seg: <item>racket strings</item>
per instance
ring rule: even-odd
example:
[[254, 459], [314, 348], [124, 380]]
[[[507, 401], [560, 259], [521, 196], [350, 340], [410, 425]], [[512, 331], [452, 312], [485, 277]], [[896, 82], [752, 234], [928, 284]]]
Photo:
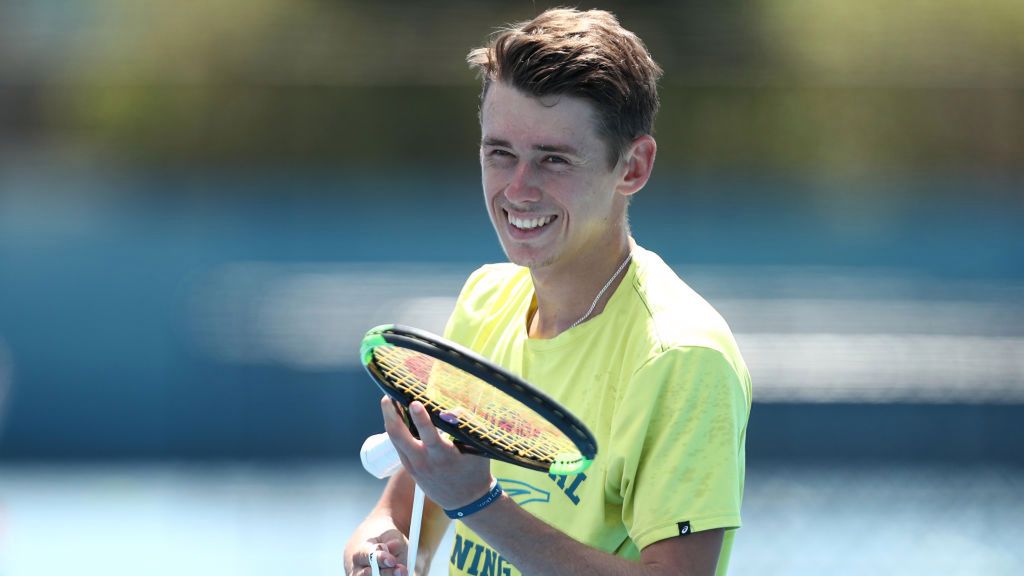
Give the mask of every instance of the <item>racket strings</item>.
[[[516, 433], [501, 426], [495, 427], [494, 418], [488, 418], [485, 392], [487, 385], [478, 379], [473, 387], [479, 389], [474, 402], [460, 402], [454, 398], [452, 403], [428, 393], [428, 387], [414, 375], [397, 366], [392, 368], [392, 374], [404, 372], [395, 381], [416, 399], [435, 409], [456, 414], [459, 418], [459, 426], [478, 437], [483, 438], [507, 450], [536, 456], [538, 452], [549, 452], [558, 448], [554, 446], [544, 447], [544, 438], [536, 438], [531, 446], [529, 437], [522, 433]], [[454, 377], [464, 380], [461, 384], [472, 382], [476, 378], [462, 374], [444, 374], [449, 384], [454, 384]], [[448, 372], [443, 364], [437, 364], [436, 367]], [[532, 432], [529, 427], [525, 427], [527, 432]], [[447, 396], [451, 396], [449, 388]]]
[[423, 354], [398, 347], [382, 347], [374, 350], [375, 360], [394, 387], [422, 403], [434, 412], [448, 412], [458, 417], [457, 426], [468, 434], [496, 446], [509, 453], [548, 462], [579, 453], [573, 442], [548, 421], [520, 402], [473, 375]]

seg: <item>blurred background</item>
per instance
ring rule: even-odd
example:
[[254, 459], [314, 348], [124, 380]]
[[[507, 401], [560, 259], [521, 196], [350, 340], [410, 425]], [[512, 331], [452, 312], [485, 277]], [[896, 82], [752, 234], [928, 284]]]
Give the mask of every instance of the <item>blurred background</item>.
[[[501, 24], [531, 18], [546, 2], [235, 0], [0, 0], [0, 575], [105, 574], [341, 574], [342, 545], [383, 487], [359, 467], [357, 451], [365, 436], [381, 430], [374, 389], [356, 361], [359, 338], [372, 325], [397, 321], [440, 332], [464, 278], [480, 264], [504, 259], [482, 207], [477, 159], [477, 81], [464, 64], [465, 53]], [[743, 522], [733, 553], [734, 574], [1019, 574], [1024, 572], [1024, 448], [1024, 5], [1018, 0], [823, 3], [809, 0], [758, 0], [751, 2], [603, 2], [644, 39], [665, 70], [657, 132], [659, 156], [654, 178], [633, 204], [631, 222], [638, 242], [656, 251], [730, 320], [755, 380]], [[447, 554], [441, 553], [433, 573], [444, 573]]]

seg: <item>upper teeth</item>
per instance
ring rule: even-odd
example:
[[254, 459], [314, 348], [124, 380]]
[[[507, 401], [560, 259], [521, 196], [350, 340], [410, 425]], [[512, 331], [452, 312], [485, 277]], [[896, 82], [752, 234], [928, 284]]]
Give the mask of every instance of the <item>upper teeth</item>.
[[524, 229], [533, 229], [545, 225], [555, 218], [552, 216], [546, 216], [538, 218], [528, 219], [522, 219], [509, 214], [508, 217], [510, 223], [517, 228]]

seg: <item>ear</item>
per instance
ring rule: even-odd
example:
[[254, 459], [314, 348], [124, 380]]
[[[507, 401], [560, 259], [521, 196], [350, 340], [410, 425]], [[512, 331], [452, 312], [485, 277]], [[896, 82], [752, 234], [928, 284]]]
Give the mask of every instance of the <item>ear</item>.
[[620, 171], [620, 179], [616, 191], [625, 196], [630, 196], [642, 189], [649, 179], [652, 172], [657, 150], [657, 143], [651, 135], [643, 135], [632, 142], [620, 160], [618, 167]]

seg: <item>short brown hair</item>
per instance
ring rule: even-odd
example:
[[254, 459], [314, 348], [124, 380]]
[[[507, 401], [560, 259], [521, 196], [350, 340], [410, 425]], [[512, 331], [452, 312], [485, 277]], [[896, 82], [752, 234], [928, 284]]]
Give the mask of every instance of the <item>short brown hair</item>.
[[590, 100], [596, 107], [599, 119], [598, 133], [609, 143], [610, 161], [613, 167], [630, 143], [637, 137], [652, 133], [654, 121], [659, 105], [657, 82], [663, 73], [639, 37], [621, 26], [613, 14], [600, 10], [550, 9], [530, 21], [518, 23], [495, 33], [486, 46], [472, 50], [466, 61], [480, 73], [482, 80], [481, 105], [492, 81], [499, 80], [535, 97], [565, 94]]

